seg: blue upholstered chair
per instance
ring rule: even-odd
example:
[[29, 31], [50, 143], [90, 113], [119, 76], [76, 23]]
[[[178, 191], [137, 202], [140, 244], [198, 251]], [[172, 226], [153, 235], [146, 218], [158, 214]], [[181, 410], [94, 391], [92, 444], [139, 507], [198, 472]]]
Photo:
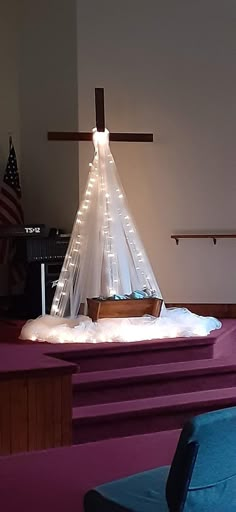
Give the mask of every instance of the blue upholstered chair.
[[85, 495], [84, 502], [85, 512], [217, 512], [236, 512], [236, 407], [233, 407], [199, 415], [184, 425], [171, 466], [162, 467], [141, 473], [119, 480], [104, 484], [90, 491]]

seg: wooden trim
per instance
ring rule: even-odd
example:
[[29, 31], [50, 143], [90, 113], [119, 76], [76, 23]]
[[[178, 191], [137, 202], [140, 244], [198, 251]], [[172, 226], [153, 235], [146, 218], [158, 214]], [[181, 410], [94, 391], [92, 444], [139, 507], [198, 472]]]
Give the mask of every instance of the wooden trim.
[[11, 379], [0, 382], [0, 455], [4, 455], [35, 450], [41, 450], [61, 446], [70, 445], [72, 440], [72, 385], [71, 376], [66, 375], [46, 377], [33, 377], [25, 378], [22, 371], [22, 378]]
[[208, 316], [213, 316], [218, 318], [231, 319], [236, 318], [236, 304], [232, 303], [228, 304], [222, 303], [167, 303], [165, 307], [181, 307], [189, 309], [192, 312], [199, 315]]
[[228, 234], [179, 234], [171, 235], [171, 239], [174, 239], [177, 245], [179, 244], [179, 240], [182, 239], [212, 239], [215, 246], [217, 239], [224, 239], [228, 238], [229, 239], [236, 238], [236, 234], [230, 233]]

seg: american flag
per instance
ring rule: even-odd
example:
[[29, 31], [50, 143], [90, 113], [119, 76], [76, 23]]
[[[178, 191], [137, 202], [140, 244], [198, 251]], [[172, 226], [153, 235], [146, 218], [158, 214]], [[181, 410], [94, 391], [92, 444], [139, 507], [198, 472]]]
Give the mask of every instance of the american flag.
[[[17, 160], [12, 138], [10, 136], [9, 143], [9, 154], [6, 168], [3, 179], [3, 183], [0, 192], [0, 225], [16, 225], [24, 223], [24, 216], [21, 201], [21, 193], [20, 180], [18, 171]], [[13, 292], [22, 285], [23, 276], [22, 269], [19, 265], [14, 262], [15, 249], [14, 244], [2, 239], [0, 242], [0, 263], [5, 264], [10, 262], [10, 287]]]

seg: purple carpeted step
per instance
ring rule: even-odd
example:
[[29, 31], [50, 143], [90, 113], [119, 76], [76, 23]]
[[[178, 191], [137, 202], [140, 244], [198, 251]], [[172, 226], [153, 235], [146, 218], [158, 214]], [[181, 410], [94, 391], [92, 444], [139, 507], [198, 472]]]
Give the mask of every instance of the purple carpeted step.
[[173, 363], [161, 365], [153, 365], [104, 371], [75, 374], [73, 377], [73, 405], [78, 406], [137, 399], [141, 398], [197, 391], [227, 387], [236, 386], [236, 362], [232, 363], [222, 360], [201, 360], [196, 361]]
[[73, 408], [73, 442], [76, 444], [98, 440], [148, 433], [181, 428], [186, 420], [194, 415], [209, 411], [232, 406], [236, 406], [236, 386], [231, 388], [207, 390], [190, 393], [149, 398], [89, 406], [84, 406]]
[[56, 348], [50, 349], [50, 353], [56, 357], [79, 365], [81, 372], [97, 371], [157, 364], [163, 364], [171, 362], [189, 361], [207, 359], [213, 358], [215, 345], [220, 334], [217, 331], [206, 337], [199, 337], [153, 340], [149, 340], [140, 342], [126, 343], [74, 344], [77, 346], [64, 346], [59, 350]]

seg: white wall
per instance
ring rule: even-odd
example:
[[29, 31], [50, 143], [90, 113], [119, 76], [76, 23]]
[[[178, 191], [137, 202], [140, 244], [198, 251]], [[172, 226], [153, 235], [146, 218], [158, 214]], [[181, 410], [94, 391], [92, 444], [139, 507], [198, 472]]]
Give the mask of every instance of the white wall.
[[78, 130], [77, 86], [76, 4], [76, 0], [21, 0], [21, 14], [20, 21], [21, 31], [20, 54], [20, 97], [22, 164], [24, 203], [27, 222], [44, 222], [50, 226], [58, 226], [70, 231], [78, 201], [78, 145], [73, 143], [56, 143], [47, 141], [47, 131], [57, 131]]
[[[107, 127], [112, 131], [132, 131], [155, 132], [155, 144], [141, 144], [113, 143], [112, 148], [129, 203], [152, 263], [165, 299], [169, 301], [236, 302], [236, 239], [219, 241], [215, 247], [209, 240], [184, 241], [177, 247], [170, 237], [173, 232], [235, 232], [236, 222], [236, 104], [235, 100], [236, 80], [235, 56], [236, 52], [235, 32], [236, 4], [234, 0], [154, 0], [139, 2], [135, 0], [100, 0], [96, 5], [82, 0], [77, 0], [78, 14], [79, 123], [81, 130], [90, 130], [94, 124], [94, 87], [105, 87], [107, 118]], [[92, 147], [87, 143], [80, 143], [80, 174], [83, 187], [88, 163], [92, 155]]]

